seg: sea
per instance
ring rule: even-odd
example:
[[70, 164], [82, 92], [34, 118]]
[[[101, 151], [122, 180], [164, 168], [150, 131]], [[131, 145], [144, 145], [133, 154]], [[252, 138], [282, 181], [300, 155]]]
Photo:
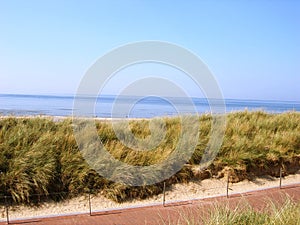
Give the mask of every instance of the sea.
[[[62, 96], [56, 95], [29, 95], [7, 94], [0, 94], [0, 115], [5, 116], [64, 116], [72, 116], [78, 110], [74, 105], [74, 100], [91, 104], [95, 107], [85, 116], [107, 118], [150, 118], [164, 116], [175, 116], [179, 114], [202, 114], [211, 113], [211, 108], [206, 98], [198, 98], [186, 99], [179, 97], [173, 97], [171, 101], [169, 99], [152, 96], [145, 97], [104, 95], [94, 98], [88, 96], [75, 98], [76, 97], [66, 95]], [[300, 112], [300, 102], [296, 101], [281, 101], [251, 100], [225, 99], [226, 112], [233, 112], [246, 110], [251, 111], [264, 111], [270, 113], [281, 113], [289, 111], [295, 111]], [[125, 108], [130, 110], [118, 110], [118, 106], [126, 106]], [[193, 110], [190, 106], [187, 102], [193, 102]]]

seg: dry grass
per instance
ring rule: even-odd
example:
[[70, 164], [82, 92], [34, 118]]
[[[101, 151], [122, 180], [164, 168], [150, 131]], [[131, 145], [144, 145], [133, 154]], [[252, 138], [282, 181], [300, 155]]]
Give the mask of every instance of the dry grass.
[[164, 220], [161, 215], [159, 223], [165, 225], [208, 225], [271, 225], [295, 225], [300, 224], [300, 203], [298, 203], [293, 201], [287, 196], [283, 202], [276, 202], [269, 200], [263, 210], [258, 210], [253, 207], [246, 202], [242, 202], [233, 208], [228, 205], [224, 205], [216, 204], [208, 210], [208, 213], [203, 213], [203, 209], [202, 211], [201, 208], [192, 210], [191, 209], [178, 211], [178, 216], [175, 221], [169, 218]]
[[[82, 157], [73, 135], [72, 121], [67, 119], [55, 122], [51, 119], [41, 118], [21, 118], [12, 117], [0, 119], [0, 195], [7, 195], [12, 197], [15, 202], [25, 202], [30, 203], [35, 200], [34, 194], [45, 195], [54, 192], [68, 192], [64, 197], [92, 191], [97, 192], [101, 191], [104, 195], [116, 201], [124, 201], [129, 198], [143, 198], [160, 193], [162, 189], [162, 184], [139, 187], [132, 187], [111, 182], [98, 175], [95, 171], [91, 169]], [[211, 176], [223, 177], [226, 173], [231, 170], [231, 181], [238, 181], [253, 176], [267, 174], [275, 176], [279, 175], [279, 167], [284, 167], [284, 174], [292, 173], [300, 169], [300, 114], [295, 112], [279, 114], [267, 114], [263, 112], [245, 112], [231, 113], [227, 115], [227, 126], [223, 144], [216, 159], [205, 173], [200, 174], [201, 179]], [[130, 121], [128, 130], [123, 130], [124, 126], [121, 121], [116, 125], [119, 134], [123, 135], [130, 147], [124, 145], [116, 135], [111, 124], [104, 121], [96, 121], [98, 134], [107, 149], [115, 158], [128, 164], [144, 166], [159, 163], [170, 155], [178, 144], [181, 128], [181, 122], [179, 118], [164, 118], [151, 120], [157, 126], [149, 127], [151, 121], [147, 120]], [[212, 116], [204, 115], [199, 118], [199, 135], [197, 147], [189, 161], [190, 166], [185, 167], [175, 175], [167, 180], [167, 185], [177, 182], [186, 182], [200, 175], [193, 172], [193, 167], [199, 163], [207, 146], [211, 129]], [[131, 130], [138, 141], [126, 134]], [[153, 138], [147, 139], [150, 134], [155, 134]], [[186, 139], [185, 142], [187, 146], [191, 140]], [[153, 146], [148, 150], [142, 150], [148, 146]], [[166, 131], [164, 136], [161, 136], [162, 131]], [[136, 148], [141, 148], [140, 151], [135, 151]]]

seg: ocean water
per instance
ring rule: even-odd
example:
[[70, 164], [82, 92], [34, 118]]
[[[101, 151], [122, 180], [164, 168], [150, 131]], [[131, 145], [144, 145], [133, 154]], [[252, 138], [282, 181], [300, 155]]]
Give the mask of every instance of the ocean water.
[[[93, 103], [95, 107], [93, 112], [89, 112], [87, 116], [91, 116], [107, 118], [115, 117], [116, 118], [149, 118], [161, 116], [173, 116], [178, 115], [178, 109], [180, 110], [180, 114], [210, 113], [210, 108], [206, 99], [198, 98], [192, 98], [195, 108], [191, 108], [186, 99], [180, 98], [172, 98], [172, 104], [167, 100], [157, 97], [153, 97], [141, 98], [125, 96], [116, 98], [116, 96], [105, 95], [98, 98], [96, 102], [91, 98], [87, 97], [77, 99], [84, 103]], [[7, 115], [23, 116], [36, 115], [63, 116], [70, 116], [79, 109], [74, 109], [74, 96], [57, 96], [35, 95], [22, 95], [0, 94], [0, 115]], [[292, 101], [272, 101], [250, 100], [243, 100], [225, 99], [226, 108], [226, 112], [241, 111], [246, 109], [250, 111], [262, 110], [271, 113], [281, 113], [287, 111], [300, 111], [300, 102]], [[118, 100], [118, 104], [114, 104], [116, 99]]]

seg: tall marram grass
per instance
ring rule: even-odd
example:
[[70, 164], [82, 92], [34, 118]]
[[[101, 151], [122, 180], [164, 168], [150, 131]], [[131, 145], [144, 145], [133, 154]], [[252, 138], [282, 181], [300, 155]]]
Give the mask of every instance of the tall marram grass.
[[[68, 197], [90, 191], [97, 193], [101, 191], [104, 195], [116, 201], [123, 201], [129, 198], [143, 198], [160, 193], [162, 189], [162, 183], [141, 187], [133, 187], [111, 182], [97, 174], [84, 160], [77, 146], [73, 132], [72, 121], [68, 119], [54, 122], [51, 118], [26, 118], [6, 117], [0, 119], [0, 202], [3, 195], [10, 195], [15, 202], [32, 202], [34, 194], [45, 195], [55, 192], [66, 192]], [[212, 175], [224, 176], [224, 167], [232, 172], [232, 181], [236, 181], [253, 176], [267, 174], [278, 176], [278, 167], [283, 167], [285, 174], [292, 173], [300, 169], [300, 113], [292, 112], [280, 114], [269, 114], [262, 112], [245, 112], [228, 113], [226, 131], [222, 146], [217, 157], [213, 163], [207, 170]], [[160, 127], [158, 118], [151, 121], [158, 124], [153, 133], [155, 137], [147, 142], [150, 133], [149, 120], [138, 120], [129, 122], [129, 127], [135, 137], [147, 141], [139, 143], [130, 138], [122, 128], [122, 123], [117, 124], [118, 133], [126, 138], [129, 147], [119, 140], [111, 124], [104, 121], [96, 121], [98, 135], [108, 151], [117, 159], [131, 165], [147, 166], [161, 162], [173, 152], [178, 144], [181, 125], [179, 118], [163, 118], [165, 124]], [[196, 176], [193, 169], [200, 162], [210, 137], [212, 117], [208, 115], [199, 116], [199, 134], [197, 147], [188, 162], [191, 166], [187, 166], [166, 181], [168, 185], [175, 182], [187, 182]], [[153, 149], [146, 151], [136, 151], [132, 149], [140, 146], [146, 147], [154, 145]], [[160, 135], [162, 130], [166, 131], [164, 136]], [[153, 142], [160, 141], [158, 147]]]
[[5, 195], [11, 195], [15, 202], [30, 202], [30, 195], [37, 194], [46, 195], [50, 192], [82, 192], [84, 181], [88, 175], [89, 169], [77, 149], [70, 125], [70, 121], [65, 121], [56, 123], [48, 119], [35, 118], [33, 119], [12, 118], [0, 119], [0, 194]]

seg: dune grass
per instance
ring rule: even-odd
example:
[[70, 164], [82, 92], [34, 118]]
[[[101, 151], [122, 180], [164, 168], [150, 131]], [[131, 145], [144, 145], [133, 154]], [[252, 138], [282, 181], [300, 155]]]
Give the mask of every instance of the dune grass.
[[272, 201], [269, 201], [266, 207], [262, 210], [258, 210], [249, 205], [239, 208], [231, 209], [227, 206], [218, 206], [211, 210], [208, 217], [203, 219], [203, 224], [208, 225], [213, 225], [217, 224], [222, 225], [238, 224], [251, 225], [255, 224], [258, 225], [270, 225], [268, 224], [277, 225], [283, 225], [300, 224], [300, 203], [294, 202], [289, 198], [286, 198], [285, 202], [282, 205]]
[[292, 201], [290, 197], [285, 197], [283, 202], [275, 202], [271, 200], [267, 200], [266, 205], [262, 210], [258, 210], [245, 201], [241, 203], [234, 207], [230, 207], [228, 204], [226, 205], [215, 204], [211, 207], [204, 213], [202, 208], [186, 210], [178, 211], [178, 217], [174, 220], [170, 219], [164, 219], [159, 215], [160, 219], [159, 224], [166, 225], [227, 225], [271, 225], [295, 225], [300, 224], [300, 203]]
[[[111, 182], [100, 176], [86, 163], [78, 149], [73, 133], [72, 122], [69, 118], [56, 122], [51, 119], [38, 117], [28, 118], [6, 117], [0, 119], [0, 203], [3, 195], [11, 196], [14, 202], [21, 203], [30, 203], [35, 201], [37, 195], [47, 195], [54, 192], [63, 192], [68, 193], [63, 197], [69, 197], [86, 192], [101, 193], [118, 202], [131, 198], [145, 198], [162, 192], [162, 183], [140, 187], [133, 187]], [[285, 175], [300, 170], [300, 114], [296, 112], [291, 112], [279, 114], [269, 114], [262, 112], [251, 112], [245, 111], [228, 114], [226, 131], [222, 146], [212, 165], [207, 169], [209, 176], [215, 175], [221, 177], [225, 175], [226, 171], [231, 171], [231, 181], [235, 182], [253, 176], [268, 174], [274, 176], [279, 176], [279, 167], [283, 167]], [[160, 124], [159, 119], [151, 119], [155, 123], [159, 123], [151, 130], [156, 136], [147, 142], [150, 133], [149, 120], [138, 120], [129, 122], [130, 129], [136, 138], [147, 140], [140, 143], [129, 138], [125, 140], [131, 147], [126, 146], [119, 140], [110, 123], [103, 121], [96, 121], [97, 132], [106, 149], [117, 159], [131, 165], [143, 166], [156, 164], [167, 158], [174, 150], [178, 143], [181, 127], [180, 118], [163, 118], [164, 123]], [[167, 185], [177, 182], [187, 182], [192, 179], [200, 176], [193, 171], [193, 167], [197, 166], [200, 161], [207, 146], [211, 130], [211, 116], [204, 115], [199, 117], [199, 136], [196, 148], [186, 167], [167, 180]], [[145, 147], [150, 145], [155, 147], [149, 150], [136, 151], [130, 148]], [[122, 129], [122, 122], [116, 125], [119, 130], [118, 134], [128, 137]], [[164, 136], [160, 135], [162, 130], [166, 131]], [[157, 147], [155, 142], [160, 142]]]

